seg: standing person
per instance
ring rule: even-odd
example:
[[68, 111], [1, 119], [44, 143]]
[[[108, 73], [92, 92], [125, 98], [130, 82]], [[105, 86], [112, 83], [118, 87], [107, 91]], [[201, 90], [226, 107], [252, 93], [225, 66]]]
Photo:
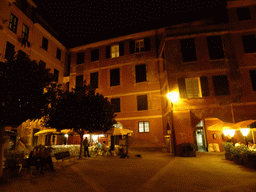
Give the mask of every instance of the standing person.
[[[88, 140], [86, 136], [83, 142], [84, 148], [84, 156], [86, 157], [88, 154], [88, 157], [90, 157], [88, 148], [89, 146]], [[87, 152], [87, 155], [86, 154]]]

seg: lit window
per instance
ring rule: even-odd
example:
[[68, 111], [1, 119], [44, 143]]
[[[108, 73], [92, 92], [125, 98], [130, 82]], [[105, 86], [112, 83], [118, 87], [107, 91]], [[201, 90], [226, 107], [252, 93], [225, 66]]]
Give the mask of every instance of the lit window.
[[145, 121], [147, 122], [139, 122], [139, 132], [149, 132], [149, 122]]
[[119, 45], [113, 45], [115, 46], [111, 46], [111, 58], [119, 57]]
[[22, 35], [22, 39], [25, 39], [23, 40], [28, 41], [29, 28], [24, 24], [23, 23], [22, 33], [21, 37]]
[[202, 97], [201, 90], [200, 82], [200, 78], [186, 78], [185, 81], [187, 94], [187, 98], [193, 98]]
[[144, 39], [140, 39], [142, 40], [136, 40], [135, 43], [135, 51], [138, 52], [143, 52], [144, 50]]
[[11, 14], [10, 18], [9, 29], [13, 31], [15, 34], [17, 32], [18, 18], [12, 14]]

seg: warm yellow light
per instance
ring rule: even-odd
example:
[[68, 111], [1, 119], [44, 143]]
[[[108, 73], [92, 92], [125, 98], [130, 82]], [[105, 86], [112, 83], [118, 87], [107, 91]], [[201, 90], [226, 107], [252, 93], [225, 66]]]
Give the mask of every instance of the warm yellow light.
[[68, 138], [68, 134], [63, 135], [67, 138]]
[[243, 136], [247, 136], [250, 130], [249, 128], [243, 128], [239, 129], [241, 130]]
[[235, 130], [234, 129], [230, 129], [229, 132], [229, 136], [232, 137], [234, 136], [235, 132]]
[[224, 129], [223, 132], [224, 136], [227, 136], [229, 133], [229, 129]]
[[87, 134], [84, 134], [83, 136], [84, 140], [86, 136], [87, 138], [91, 135]]
[[172, 92], [171, 92], [167, 94], [167, 98], [173, 103], [177, 102], [179, 98], [179, 93], [174, 91]]

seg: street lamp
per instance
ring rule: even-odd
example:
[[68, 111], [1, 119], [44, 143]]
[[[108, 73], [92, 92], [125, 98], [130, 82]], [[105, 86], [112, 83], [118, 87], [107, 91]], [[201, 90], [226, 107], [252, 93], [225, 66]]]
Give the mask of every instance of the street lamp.
[[172, 92], [171, 92], [167, 94], [167, 98], [173, 103], [177, 102], [179, 98], [179, 93], [174, 91]]
[[66, 144], [67, 146], [68, 138], [68, 134], [65, 134], [64, 137], [66, 137]]
[[245, 138], [246, 145], [248, 145], [247, 140], [247, 136], [250, 130], [249, 128], [241, 128], [240, 130], [242, 134]]

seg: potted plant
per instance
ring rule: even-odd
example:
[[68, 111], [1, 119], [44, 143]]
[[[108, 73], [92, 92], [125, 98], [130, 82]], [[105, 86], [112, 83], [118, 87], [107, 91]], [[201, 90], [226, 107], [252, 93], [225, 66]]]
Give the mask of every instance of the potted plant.
[[189, 143], [182, 143], [181, 148], [182, 146], [182, 151], [181, 156], [186, 157], [196, 157], [196, 151], [195, 153], [196, 147], [197, 146], [193, 143], [187, 142]]
[[226, 160], [230, 160], [231, 161], [232, 160], [232, 156], [231, 149], [234, 148], [233, 143], [231, 142], [224, 142], [226, 143], [222, 143], [222, 146], [225, 152], [225, 158]]
[[243, 160], [246, 155], [246, 154], [248, 150], [247, 146], [243, 144], [240, 145], [232, 148], [231, 147], [231, 152], [233, 159], [234, 163], [238, 164], [239, 165], [243, 165]]

